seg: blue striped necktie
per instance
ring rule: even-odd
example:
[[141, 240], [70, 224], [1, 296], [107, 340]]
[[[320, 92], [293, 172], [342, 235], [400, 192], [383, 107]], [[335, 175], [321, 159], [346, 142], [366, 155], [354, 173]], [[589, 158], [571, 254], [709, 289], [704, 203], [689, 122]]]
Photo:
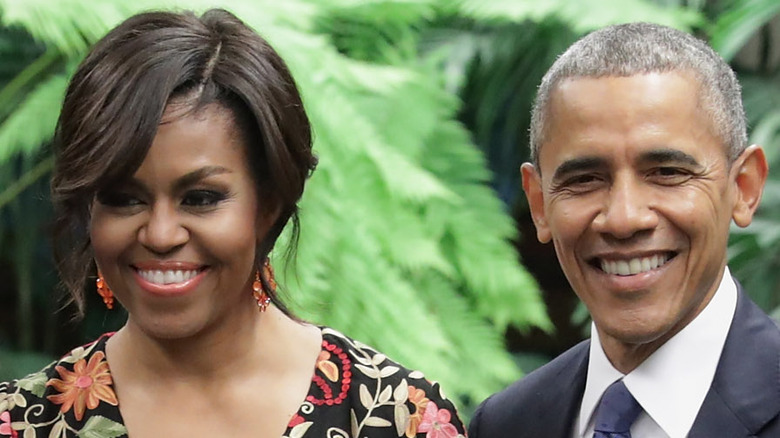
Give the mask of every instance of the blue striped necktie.
[[622, 380], [618, 380], [608, 387], [603, 396], [596, 410], [596, 418], [593, 438], [631, 438], [630, 429], [631, 425], [635, 421], [642, 409], [638, 403], [628, 390]]

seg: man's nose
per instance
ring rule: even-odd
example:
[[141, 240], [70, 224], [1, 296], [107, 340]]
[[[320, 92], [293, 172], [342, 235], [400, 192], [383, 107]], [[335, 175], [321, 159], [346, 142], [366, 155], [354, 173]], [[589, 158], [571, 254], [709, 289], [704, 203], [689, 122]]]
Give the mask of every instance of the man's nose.
[[152, 252], [159, 254], [165, 254], [179, 247], [188, 241], [189, 237], [189, 231], [183, 226], [180, 213], [175, 207], [166, 202], [159, 202], [153, 205], [146, 221], [139, 230], [138, 235], [138, 241], [145, 247]]
[[595, 231], [612, 236], [619, 239], [627, 239], [639, 232], [655, 228], [658, 224], [658, 214], [652, 206], [649, 188], [644, 186], [641, 181], [631, 177], [622, 177], [616, 179], [611, 186], [608, 193], [605, 197], [599, 212], [592, 224]]

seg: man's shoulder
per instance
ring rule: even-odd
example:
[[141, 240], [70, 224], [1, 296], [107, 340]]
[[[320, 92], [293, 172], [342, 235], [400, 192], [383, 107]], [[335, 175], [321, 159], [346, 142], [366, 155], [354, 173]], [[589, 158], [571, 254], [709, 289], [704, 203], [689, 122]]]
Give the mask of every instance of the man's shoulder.
[[485, 400], [476, 411], [469, 429], [469, 435], [476, 437], [497, 437], [501, 436], [522, 437], [538, 436], [539, 428], [551, 421], [564, 433], [570, 429], [574, 413], [578, 407], [584, 387], [590, 341], [583, 341], [560, 355], [545, 365]]
[[587, 359], [590, 341], [586, 339], [558, 356], [548, 363], [525, 376], [502, 391], [490, 397], [489, 403], [498, 403], [503, 405], [508, 402], [520, 403], [521, 405], [527, 403], [538, 403], [539, 396], [550, 391], [551, 387], [559, 386], [570, 380], [571, 376], [580, 370], [580, 364]]

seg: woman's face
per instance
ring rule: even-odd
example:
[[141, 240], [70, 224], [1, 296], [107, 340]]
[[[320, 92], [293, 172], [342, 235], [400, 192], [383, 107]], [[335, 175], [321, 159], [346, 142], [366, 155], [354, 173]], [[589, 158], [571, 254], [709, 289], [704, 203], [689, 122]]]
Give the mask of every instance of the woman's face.
[[221, 322], [225, 318], [257, 311], [253, 300], [251, 286], [255, 269], [255, 250], [274, 219], [268, 209], [259, 203], [257, 190], [247, 164], [246, 145], [236, 132], [231, 113], [219, 105], [213, 104], [196, 113], [185, 114], [186, 108], [169, 105], [152, 145], [138, 170], [129, 180], [99, 192], [93, 203], [90, 234], [97, 264], [116, 297], [129, 312], [129, 324], [134, 324], [151, 336], [168, 339], [192, 336]]

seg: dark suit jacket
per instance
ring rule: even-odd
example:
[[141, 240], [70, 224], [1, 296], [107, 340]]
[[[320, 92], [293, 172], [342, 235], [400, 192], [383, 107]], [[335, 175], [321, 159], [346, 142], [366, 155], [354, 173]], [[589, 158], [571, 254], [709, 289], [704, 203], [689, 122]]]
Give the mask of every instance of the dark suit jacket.
[[[780, 331], [774, 322], [746, 296], [738, 285], [738, 298], [736, 310], [712, 384], [688, 436], [695, 438], [780, 437]], [[574, 420], [578, 414], [586, 380], [590, 341], [583, 341], [541, 368], [484, 401], [474, 414], [469, 429], [469, 438], [515, 438], [519, 437], [540, 438], [571, 437]]]

